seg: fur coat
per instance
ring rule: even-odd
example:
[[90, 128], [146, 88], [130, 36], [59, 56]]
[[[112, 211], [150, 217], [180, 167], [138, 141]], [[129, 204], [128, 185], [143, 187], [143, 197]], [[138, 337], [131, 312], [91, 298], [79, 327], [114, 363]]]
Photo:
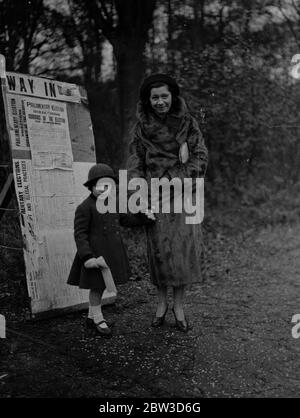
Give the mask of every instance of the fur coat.
[[[145, 178], [150, 186], [151, 178], [158, 178], [167, 177], [171, 179], [175, 177], [183, 178], [191, 178], [204, 177], [208, 160], [208, 156], [203, 137], [196, 120], [189, 112], [183, 99], [179, 97], [179, 105], [176, 110], [170, 111], [163, 120], [152, 112], [146, 113], [141, 103], [138, 104], [137, 115], [138, 120], [133, 130], [132, 140], [129, 149], [129, 156], [127, 164], [128, 178], [141, 177]], [[205, 268], [204, 263], [204, 249], [201, 228], [201, 224], [186, 224], [186, 212], [178, 213], [156, 213], [157, 222], [147, 228], [147, 245], [150, 274], [153, 284], [157, 286], [181, 286], [203, 281]], [[183, 144], [187, 144], [188, 158], [184, 164], [180, 158], [180, 149]]]

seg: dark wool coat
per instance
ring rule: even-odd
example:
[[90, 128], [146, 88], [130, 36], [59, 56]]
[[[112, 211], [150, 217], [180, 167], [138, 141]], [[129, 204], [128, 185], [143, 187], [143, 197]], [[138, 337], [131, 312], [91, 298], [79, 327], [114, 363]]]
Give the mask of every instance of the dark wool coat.
[[[188, 111], [183, 99], [179, 97], [179, 106], [176, 111], [170, 112], [164, 120], [152, 113], [146, 114], [141, 104], [139, 102], [137, 114], [138, 120], [133, 131], [133, 136], [129, 149], [129, 157], [127, 165], [129, 179], [136, 177], [144, 177], [150, 186], [151, 178], [157, 177], [180, 178], [191, 178], [204, 177], [206, 171], [208, 156], [203, 137], [196, 120]], [[203, 281], [205, 269], [201, 224], [186, 224], [185, 220], [187, 215], [184, 211], [180, 213], [156, 213], [157, 222], [147, 228], [147, 244], [150, 274], [152, 282], [157, 286], [181, 286]], [[179, 161], [179, 148], [185, 141], [188, 145], [189, 153], [189, 160], [184, 164]]]
[[84, 262], [91, 258], [96, 257], [103, 256], [111, 271], [115, 284], [121, 284], [127, 282], [131, 273], [125, 248], [121, 237], [120, 228], [120, 224], [124, 226], [137, 226], [152, 222], [142, 215], [123, 214], [99, 213], [96, 207], [96, 197], [92, 194], [77, 207], [75, 214], [74, 227], [74, 234], [77, 250], [70, 272], [67, 283], [85, 289], [105, 289], [104, 281], [101, 273], [101, 269], [97, 268], [88, 269], [84, 267]]

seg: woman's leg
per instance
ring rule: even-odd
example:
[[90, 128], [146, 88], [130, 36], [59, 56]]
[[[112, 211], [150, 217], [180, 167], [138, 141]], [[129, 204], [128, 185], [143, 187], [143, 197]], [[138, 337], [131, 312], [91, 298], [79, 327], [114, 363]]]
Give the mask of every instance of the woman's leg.
[[174, 310], [176, 317], [179, 321], [183, 321], [185, 318], [183, 307], [184, 292], [185, 288], [184, 286], [180, 286], [176, 287], [173, 287], [174, 305]]
[[163, 286], [165, 287], [158, 287], [157, 290], [158, 303], [157, 308], [156, 315], [157, 317], [161, 317], [165, 314], [167, 307], [167, 287]]
[[[104, 320], [104, 319], [101, 307], [101, 301], [103, 293], [103, 290], [97, 289], [90, 289], [89, 295], [90, 311], [93, 317], [94, 323], [97, 324], [102, 321]], [[104, 323], [99, 325], [102, 328], [107, 328], [107, 325]]]

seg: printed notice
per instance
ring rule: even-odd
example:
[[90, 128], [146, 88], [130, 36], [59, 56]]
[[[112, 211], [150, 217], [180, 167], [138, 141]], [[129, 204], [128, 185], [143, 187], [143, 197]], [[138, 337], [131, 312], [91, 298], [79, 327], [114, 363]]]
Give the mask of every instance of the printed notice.
[[33, 195], [32, 190], [31, 163], [29, 160], [23, 159], [13, 159], [13, 164], [15, 180], [15, 188], [21, 216], [21, 227], [23, 242], [24, 257], [26, 266], [26, 273], [28, 286], [29, 296], [34, 300], [38, 299], [37, 281], [39, 268], [38, 261], [37, 227], [34, 201], [32, 198]]
[[33, 222], [35, 222], [35, 218], [34, 207], [32, 200], [31, 180], [30, 169], [30, 161], [23, 159], [14, 159], [13, 162], [14, 167], [15, 185], [16, 195], [19, 203], [20, 213], [28, 219]]
[[52, 169], [56, 168], [66, 170], [73, 170], [73, 157], [70, 138], [67, 114], [66, 105], [67, 104], [33, 98], [26, 100], [25, 108], [29, 141], [32, 158], [32, 165], [34, 169]]
[[12, 149], [17, 150], [24, 150], [29, 151], [29, 142], [27, 129], [25, 109], [25, 104], [26, 100], [19, 96], [15, 95], [7, 94], [8, 112], [8, 117], [10, 129], [10, 133], [11, 139]]

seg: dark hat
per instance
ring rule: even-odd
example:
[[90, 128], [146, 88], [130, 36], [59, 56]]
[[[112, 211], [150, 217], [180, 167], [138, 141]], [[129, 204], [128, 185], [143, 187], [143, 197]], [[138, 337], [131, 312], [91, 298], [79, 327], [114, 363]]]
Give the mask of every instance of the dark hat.
[[166, 74], [160, 73], [156, 73], [158, 74], [153, 74], [145, 78], [140, 88], [140, 99], [144, 101], [147, 97], [150, 88], [152, 84], [159, 82], [163, 83], [171, 87], [176, 96], [178, 96], [180, 92], [179, 86], [178, 85], [176, 81], [171, 77]]
[[118, 180], [115, 175], [113, 170], [109, 165], [101, 163], [98, 163], [90, 168], [88, 175], [88, 179], [84, 184], [84, 186], [89, 187], [90, 184], [94, 181], [99, 179], [100, 178], [107, 177], [112, 178], [117, 181], [119, 181]]

